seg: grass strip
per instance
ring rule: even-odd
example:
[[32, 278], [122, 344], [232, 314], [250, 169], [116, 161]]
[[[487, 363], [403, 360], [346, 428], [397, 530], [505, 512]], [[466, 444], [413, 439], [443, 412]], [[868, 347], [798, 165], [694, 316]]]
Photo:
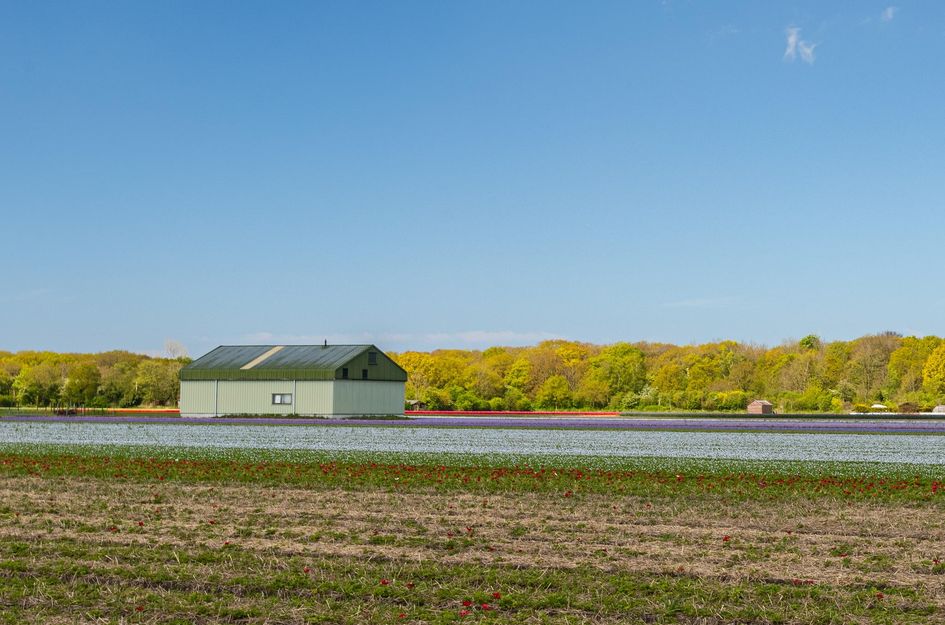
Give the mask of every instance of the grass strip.
[[933, 606], [915, 589], [852, 585], [805, 584], [792, 580], [732, 580], [704, 579], [683, 574], [643, 574], [621, 571], [604, 576], [593, 567], [564, 570], [343, 558], [247, 550], [236, 547], [196, 547], [185, 551], [166, 545], [135, 545], [64, 540], [22, 541], [0, 541], [0, 623], [94, 622], [113, 623], [326, 623], [375, 624], [397, 622], [452, 623], [472, 621], [494, 623], [677, 623], [922, 623], [935, 611]]

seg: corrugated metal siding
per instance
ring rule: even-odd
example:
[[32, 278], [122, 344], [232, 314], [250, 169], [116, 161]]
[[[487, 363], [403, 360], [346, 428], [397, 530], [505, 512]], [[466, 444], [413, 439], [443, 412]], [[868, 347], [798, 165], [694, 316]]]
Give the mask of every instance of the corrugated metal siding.
[[299, 415], [331, 415], [333, 411], [333, 388], [334, 382], [328, 381], [298, 381], [297, 386], [297, 407]]
[[[269, 382], [263, 381], [182, 381], [180, 407], [182, 416], [216, 416], [242, 414], [275, 414], [328, 415], [332, 414], [333, 396], [332, 381]], [[272, 403], [273, 393], [293, 393], [293, 403], [289, 405]]]
[[180, 411], [182, 416], [205, 416], [214, 414], [214, 392], [215, 382], [211, 381], [182, 381], [179, 405]]
[[235, 415], [240, 414], [293, 414], [295, 410], [295, 398], [292, 405], [272, 404], [272, 393], [293, 393], [294, 382], [244, 381], [234, 381], [220, 380], [219, 385], [219, 397], [218, 410], [219, 414]]
[[[404, 383], [393, 381], [370, 381], [355, 380], [321, 381], [198, 381], [181, 381], [180, 409], [182, 416], [215, 416], [249, 414], [292, 414], [308, 416], [404, 414]], [[272, 396], [276, 393], [293, 393], [292, 405], [272, 404]]]
[[[349, 380], [362, 380], [362, 369], [368, 369], [368, 380], [399, 381], [404, 383], [407, 379], [407, 374], [398, 364], [372, 345], [370, 350], [365, 350], [343, 365], [349, 369]], [[377, 364], [369, 365], [369, 354], [372, 350], [377, 353]], [[342, 379], [341, 366], [336, 372], [335, 379]]]
[[405, 387], [404, 382], [386, 381], [336, 380], [334, 384], [334, 415], [351, 415], [355, 414], [368, 415], [402, 415], [404, 411]]

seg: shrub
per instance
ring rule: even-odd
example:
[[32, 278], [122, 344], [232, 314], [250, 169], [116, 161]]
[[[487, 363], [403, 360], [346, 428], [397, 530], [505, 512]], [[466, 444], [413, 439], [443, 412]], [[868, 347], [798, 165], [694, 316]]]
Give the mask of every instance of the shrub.
[[109, 407], [108, 399], [100, 395], [94, 398], [89, 404], [89, 407], [94, 408], [105, 408]]
[[467, 390], [462, 392], [456, 397], [455, 404], [456, 409], [464, 411], [485, 410], [489, 405], [480, 397], [476, 393]]

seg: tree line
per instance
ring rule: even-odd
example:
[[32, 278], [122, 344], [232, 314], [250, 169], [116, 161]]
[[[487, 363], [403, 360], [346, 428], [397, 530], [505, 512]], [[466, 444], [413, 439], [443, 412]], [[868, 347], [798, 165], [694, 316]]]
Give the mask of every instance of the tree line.
[[[408, 373], [406, 399], [421, 401], [428, 409], [447, 410], [690, 410], [741, 411], [754, 399], [768, 399], [782, 412], [836, 412], [867, 409], [876, 402], [903, 412], [926, 410], [945, 402], [945, 340], [935, 336], [918, 337], [886, 332], [846, 341], [825, 342], [813, 335], [772, 347], [729, 341], [692, 345], [640, 342], [603, 345], [561, 340], [546, 341], [530, 347], [494, 347], [484, 350], [441, 350], [390, 354]], [[101, 407], [176, 406], [179, 398], [179, 370], [191, 360], [185, 356], [160, 358], [123, 351], [83, 354], [32, 351], [0, 352], [0, 406], [76, 406]]]
[[111, 351], [94, 354], [59, 353], [44, 351], [24, 351], [13, 353], [0, 351], [0, 407], [23, 406], [47, 407], [52, 406], [83, 406], [96, 408], [150, 406], [176, 406], [179, 398], [179, 370], [191, 360], [185, 357], [171, 358], [157, 358], [125, 351]]
[[754, 399], [768, 399], [782, 412], [821, 412], [864, 411], [877, 402], [902, 412], [924, 411], [945, 402], [945, 340], [935, 336], [917, 337], [885, 332], [851, 340], [824, 342], [815, 334], [774, 347], [728, 341], [691, 345], [640, 342], [603, 345], [561, 340], [546, 341], [532, 347], [493, 347], [483, 351], [463, 350], [410, 351], [391, 355], [409, 374], [406, 391], [408, 400], [419, 400], [429, 409], [466, 410], [600, 409], [653, 411], [674, 410], [741, 411]]

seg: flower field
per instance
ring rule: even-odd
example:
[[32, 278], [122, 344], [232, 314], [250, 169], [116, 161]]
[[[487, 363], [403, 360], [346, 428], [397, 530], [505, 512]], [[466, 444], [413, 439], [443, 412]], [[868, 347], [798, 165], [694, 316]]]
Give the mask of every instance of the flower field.
[[315, 488], [377, 489], [399, 491], [419, 489], [443, 492], [586, 494], [680, 497], [714, 495], [740, 500], [827, 497], [850, 500], [933, 502], [945, 501], [945, 467], [903, 464], [746, 461], [704, 459], [494, 455], [417, 453], [413, 454], [276, 450], [152, 447], [13, 445], [0, 445], [0, 473], [12, 475], [53, 478], [76, 477], [149, 483], [171, 481], [240, 483]]
[[[141, 444], [0, 443], [0, 623], [220, 623], [245, 624], [368, 623], [686, 623], [945, 623], [945, 470], [937, 464], [538, 453], [505, 454], [478, 448], [455, 451], [390, 450], [173, 446]], [[260, 427], [274, 435], [347, 428]], [[228, 430], [222, 426], [180, 426], [198, 440], [202, 433]], [[466, 434], [465, 428], [433, 431]], [[122, 436], [125, 426], [106, 425]]]
[[420, 452], [536, 456], [717, 458], [736, 460], [868, 462], [937, 465], [945, 463], [945, 436], [916, 434], [883, 435], [879, 434], [829, 433], [658, 431], [484, 427], [348, 426], [197, 425], [174, 423], [124, 423], [26, 422], [0, 421], [0, 444], [41, 442], [55, 444], [177, 446], [240, 449], [277, 449], [410, 454]]

